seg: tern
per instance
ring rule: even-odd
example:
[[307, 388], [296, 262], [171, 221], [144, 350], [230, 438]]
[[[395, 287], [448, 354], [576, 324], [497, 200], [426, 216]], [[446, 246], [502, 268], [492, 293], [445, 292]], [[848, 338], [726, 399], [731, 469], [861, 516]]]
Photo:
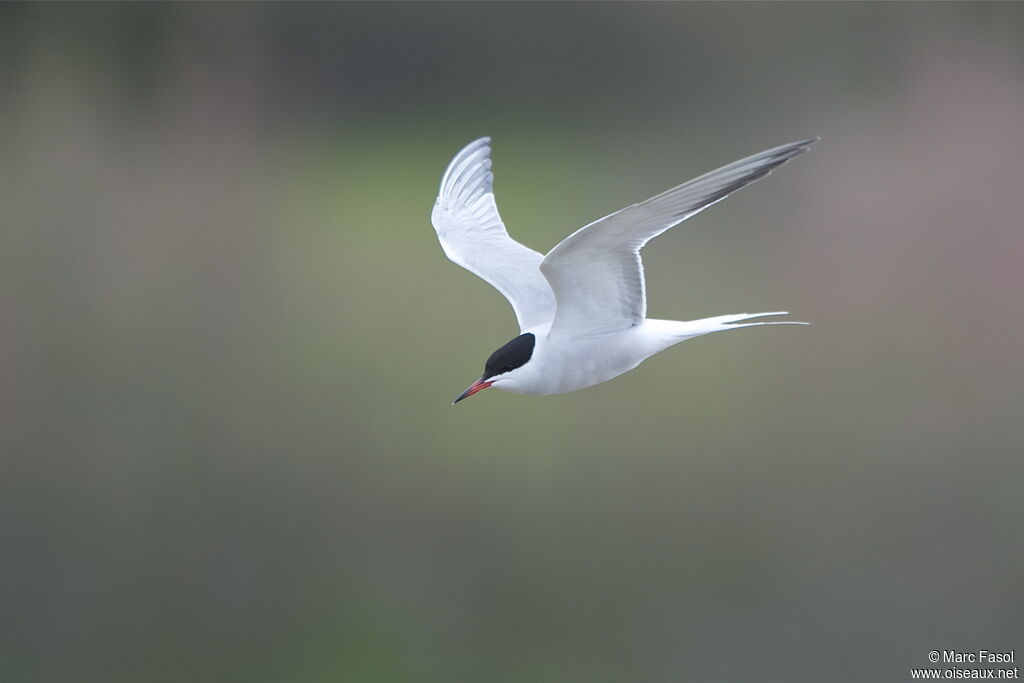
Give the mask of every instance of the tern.
[[777, 168], [808, 149], [819, 137], [776, 147], [732, 163], [597, 220], [577, 230], [544, 255], [511, 239], [498, 212], [492, 186], [490, 137], [473, 141], [456, 154], [445, 170], [431, 220], [447, 258], [490, 283], [511, 303], [521, 333], [491, 354], [485, 362], [483, 374], [455, 399], [452, 405], [489, 387], [525, 394], [548, 395], [574, 391], [602, 383], [635, 368], [646, 359], [682, 341], [715, 332], [762, 325], [808, 324], [790, 321], [748, 321], [787, 312], [724, 315], [690, 321], [647, 319], [644, 273], [639, 251], [647, 242]]

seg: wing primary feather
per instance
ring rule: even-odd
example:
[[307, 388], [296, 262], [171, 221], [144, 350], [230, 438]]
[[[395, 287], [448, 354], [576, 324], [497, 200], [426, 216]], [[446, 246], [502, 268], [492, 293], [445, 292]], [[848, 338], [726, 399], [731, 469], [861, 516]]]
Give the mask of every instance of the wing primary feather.
[[478, 194], [477, 190], [481, 189], [480, 186], [490, 168], [490, 159], [484, 159], [475, 162], [472, 166], [464, 170], [461, 176], [457, 179], [454, 187], [452, 191], [455, 196], [464, 197], [467, 201], [471, 201]]
[[657, 210], [657, 216], [666, 215], [672, 222], [648, 237], [652, 237], [727, 197], [734, 192], [762, 178], [804, 151], [820, 139], [816, 137], [773, 148], [727, 165], [672, 188], [633, 206]]
[[726, 165], [591, 223], [576, 231], [553, 248], [542, 261], [540, 268], [555, 293], [557, 307], [551, 335], [601, 334], [637, 324], [646, 317], [645, 287], [640, 250], [650, 240], [723, 199], [739, 189], [754, 182], [808, 149], [819, 138], [812, 138], [775, 147]]
[[510, 239], [497, 209], [492, 189], [493, 181], [490, 156], [490, 137], [482, 137], [468, 144], [456, 154], [442, 175], [439, 192], [431, 217], [443, 250], [451, 260], [482, 278], [496, 288], [511, 303], [522, 331], [549, 322], [554, 314], [554, 298], [549, 285], [538, 269], [543, 255]]
[[481, 137], [463, 148], [449, 164], [442, 178], [440, 194], [448, 194], [457, 195], [455, 188], [465, 169], [474, 159], [480, 156], [486, 158], [489, 153], [490, 137]]

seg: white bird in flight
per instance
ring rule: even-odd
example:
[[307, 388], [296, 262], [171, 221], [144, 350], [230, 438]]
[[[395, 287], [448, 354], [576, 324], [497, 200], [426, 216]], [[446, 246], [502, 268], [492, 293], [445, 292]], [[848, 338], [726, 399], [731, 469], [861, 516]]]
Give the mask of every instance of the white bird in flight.
[[517, 393], [543, 395], [574, 391], [604, 382], [632, 369], [651, 356], [682, 341], [710, 333], [758, 325], [807, 324], [792, 321], [744, 322], [755, 318], [787, 314], [783, 312], [725, 315], [686, 322], [646, 318], [645, 282], [640, 250], [648, 241], [762, 177], [809, 148], [818, 138], [785, 144], [732, 163], [593, 222], [574, 232], [544, 255], [512, 240], [500, 218], [493, 195], [489, 137], [483, 137], [465, 146], [452, 160], [443, 175], [431, 218], [444, 251], [450, 259], [493, 285], [512, 304], [521, 334], [491, 354], [485, 364], [483, 375], [456, 398], [452, 405], [490, 386]]

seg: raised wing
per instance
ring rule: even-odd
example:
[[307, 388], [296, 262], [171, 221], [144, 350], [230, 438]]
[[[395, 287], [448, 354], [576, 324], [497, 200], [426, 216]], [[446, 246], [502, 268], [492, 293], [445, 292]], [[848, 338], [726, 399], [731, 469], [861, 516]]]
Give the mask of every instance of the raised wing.
[[490, 154], [490, 138], [483, 137], [467, 145], [452, 160], [444, 173], [431, 218], [442, 247], [449, 259], [480, 277], [496, 288], [512, 305], [521, 331], [551, 321], [554, 313], [554, 296], [548, 283], [538, 270], [543, 255], [511, 239], [498, 213], [493, 193]]
[[640, 249], [651, 239], [747, 185], [763, 177], [816, 142], [815, 138], [777, 147], [735, 162], [598, 220], [578, 230], [554, 247], [541, 262], [540, 269], [555, 293], [556, 311], [550, 334], [555, 335], [599, 335], [627, 328], [642, 321], [646, 314], [645, 288]]

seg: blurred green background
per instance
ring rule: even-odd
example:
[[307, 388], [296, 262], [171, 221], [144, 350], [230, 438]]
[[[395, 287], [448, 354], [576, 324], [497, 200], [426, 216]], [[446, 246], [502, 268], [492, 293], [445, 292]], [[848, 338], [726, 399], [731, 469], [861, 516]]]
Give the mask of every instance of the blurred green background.
[[[0, 11], [0, 672], [2, 681], [344, 681], [348, 682], [903, 681], [932, 649], [1024, 649], [1024, 417], [1022, 189], [1024, 185], [1024, 8], [1022, 4], [735, 4], [352, 4], [4, 5]], [[607, 385], [546, 399], [490, 391], [452, 408], [450, 400], [479, 374], [486, 355], [517, 333], [512, 312], [495, 290], [444, 259], [428, 219], [441, 171], [463, 143], [493, 135], [498, 205], [513, 236], [543, 252], [582, 224], [731, 160], [798, 138], [824, 137], [810, 154], [663, 237], [645, 252], [652, 317], [686, 319], [744, 311], [789, 310], [813, 327], [747, 330], [688, 341]]]

